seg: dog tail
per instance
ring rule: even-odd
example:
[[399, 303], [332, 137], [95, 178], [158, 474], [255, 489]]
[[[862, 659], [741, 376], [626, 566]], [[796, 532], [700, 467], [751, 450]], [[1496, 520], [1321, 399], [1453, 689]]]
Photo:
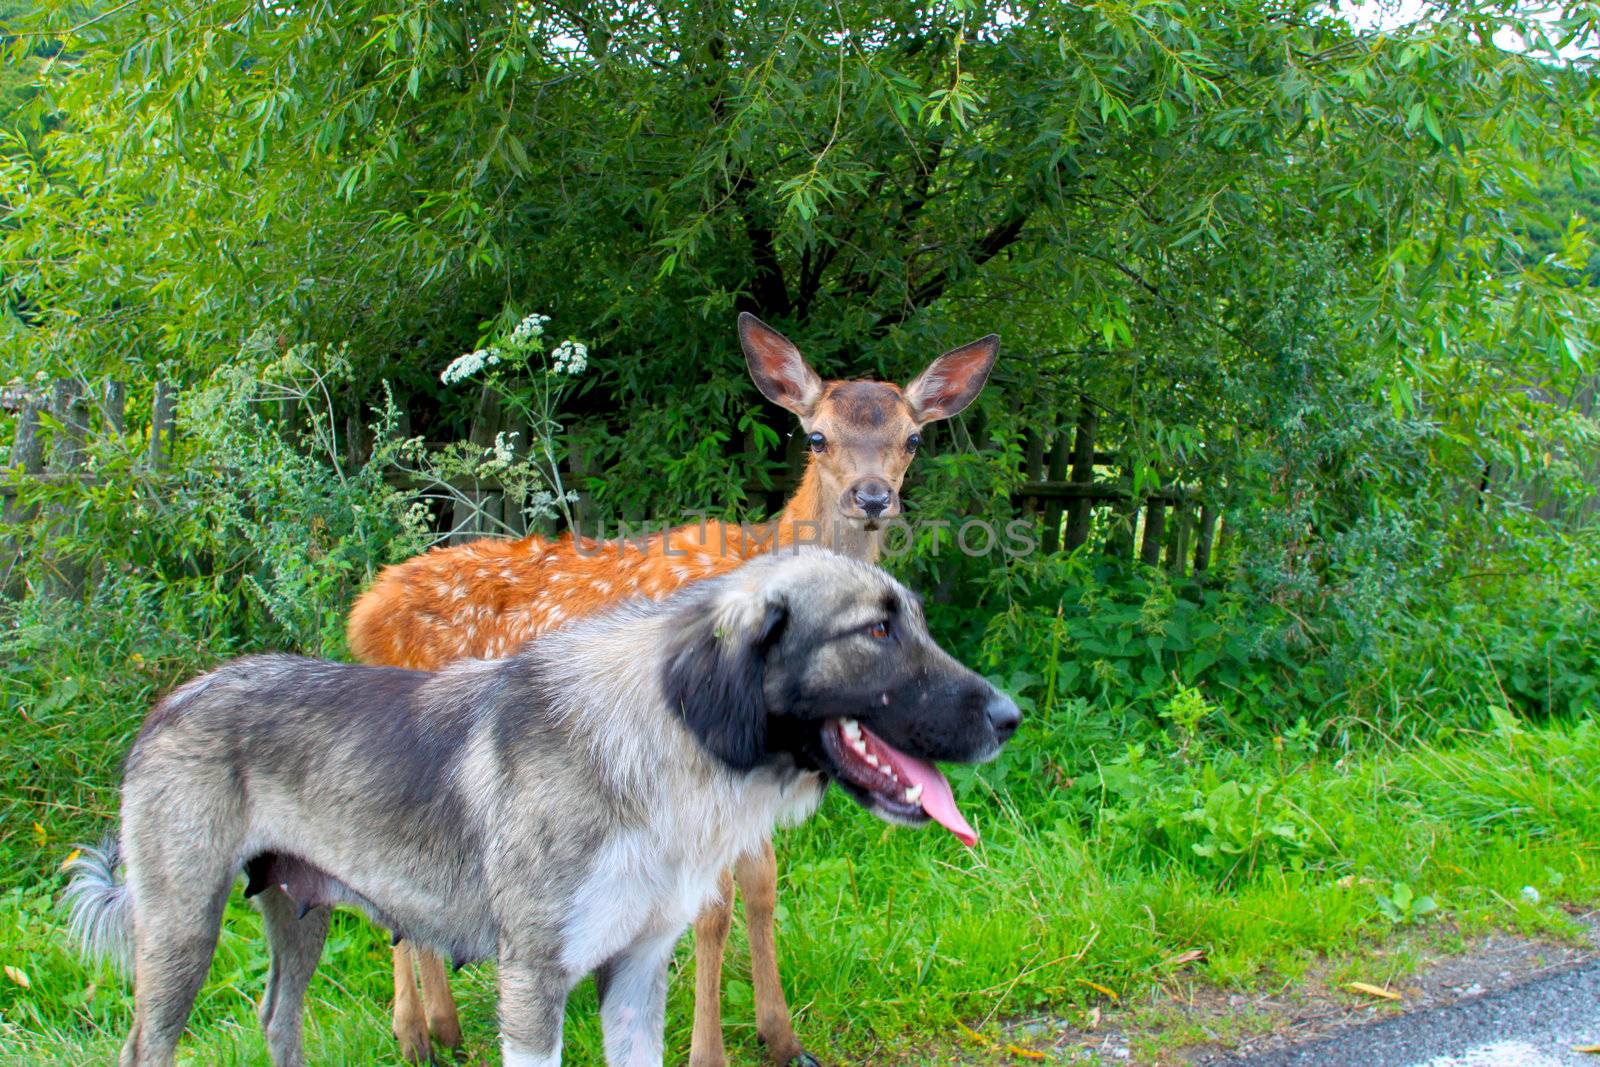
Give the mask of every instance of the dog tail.
[[86, 957], [110, 961], [126, 974], [131, 969], [132, 949], [132, 898], [129, 886], [117, 878], [117, 868], [120, 864], [120, 845], [117, 835], [107, 835], [98, 847], [84, 845], [66, 867], [72, 876], [64, 895], [64, 903], [70, 910], [69, 931]]

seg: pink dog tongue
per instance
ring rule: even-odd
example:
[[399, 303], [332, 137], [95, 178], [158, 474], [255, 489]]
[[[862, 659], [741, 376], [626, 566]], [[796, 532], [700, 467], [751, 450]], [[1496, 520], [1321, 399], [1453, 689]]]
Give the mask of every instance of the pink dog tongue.
[[959, 811], [948, 781], [933, 764], [892, 748], [874, 735], [871, 740], [892, 760], [896, 774], [903, 780], [922, 787], [920, 802], [925, 813], [956, 836], [965, 846], [972, 847], [977, 841], [977, 834]]

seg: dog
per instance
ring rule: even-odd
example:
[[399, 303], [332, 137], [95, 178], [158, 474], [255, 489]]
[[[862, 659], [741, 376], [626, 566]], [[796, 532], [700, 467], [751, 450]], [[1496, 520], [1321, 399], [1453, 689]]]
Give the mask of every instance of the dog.
[[509, 1067], [559, 1065], [564, 1004], [576, 981], [596, 974], [608, 1065], [638, 1067], [662, 1063], [667, 966], [680, 934], [717, 892], [718, 873], [782, 825], [807, 818], [831, 782], [883, 820], [915, 826], [934, 820], [962, 835], [972, 834], [934, 763], [991, 760], [1021, 719], [1015, 704], [931, 640], [918, 599], [881, 569], [826, 552], [809, 550], [769, 555], [661, 601], [638, 600], [543, 635], [504, 661], [464, 661], [435, 673], [267, 655], [236, 660], [179, 687], [152, 708], [125, 764], [119, 833], [78, 860], [69, 892], [73, 927], [87, 953], [132, 956], [136, 1015], [121, 1056], [122, 1067], [168, 1065], [213, 955], [225, 902], [239, 872], [262, 915], [272, 957], [260, 1016], [275, 1067], [302, 1065], [301, 1007], [336, 905], [354, 905], [391, 930], [457, 961], [498, 960], [500, 1040]]

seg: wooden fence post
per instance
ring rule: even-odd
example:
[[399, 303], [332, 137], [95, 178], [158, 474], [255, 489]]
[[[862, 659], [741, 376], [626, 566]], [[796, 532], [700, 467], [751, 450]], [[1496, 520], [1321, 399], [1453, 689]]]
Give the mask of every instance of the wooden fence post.
[[[45, 406], [44, 398], [30, 394], [21, 403], [10, 455], [10, 465], [13, 481], [36, 477], [42, 472], [44, 464], [43, 443], [40, 433], [40, 415]], [[5, 556], [0, 561], [0, 594], [13, 595], [20, 591], [15, 575], [17, 563], [26, 549], [19, 535], [7, 532]], [[14, 493], [7, 491], [0, 509], [0, 523], [5, 527], [21, 526], [33, 519], [33, 510], [22, 505]]]
[[[1046, 442], [1044, 434], [1035, 429], [1029, 429], [1024, 432], [1024, 471], [1026, 482], [1039, 482], [1044, 479]], [[1023, 500], [1023, 511], [1025, 515], [1032, 516], [1037, 514], [1041, 508], [1040, 498], [1031, 496]]]
[[[75, 475], [84, 464], [88, 419], [83, 386], [74, 378], [55, 382], [51, 400], [51, 413], [55, 423], [48, 472], [66, 477]], [[50, 571], [54, 573], [44, 583], [43, 592], [60, 597], [74, 597], [81, 594], [86, 574], [81, 560], [52, 551]], [[46, 535], [54, 543], [66, 534], [71, 525], [68, 510], [58, 505], [51, 508], [52, 520]]]
[[566, 488], [577, 493], [579, 498], [572, 504], [572, 516], [577, 529], [573, 531], [574, 535], [598, 536], [598, 528], [596, 522], [597, 509], [592, 493], [588, 491], [587, 480], [594, 468], [594, 449], [579, 435], [573, 435], [569, 442], [569, 461], [571, 481]]
[[175, 425], [176, 391], [166, 380], [155, 383], [148, 457], [150, 468], [158, 472], [167, 470], [171, 463]]
[[101, 409], [106, 428], [113, 434], [119, 437], [125, 432], [126, 418], [126, 384], [116, 379], [108, 379], [102, 384]]
[[1175, 504], [1166, 559], [1166, 569], [1173, 575], [1180, 578], [1185, 575], [1190, 531], [1193, 524], [1193, 513], [1191, 508], [1185, 504]]
[[[1094, 476], [1094, 448], [1099, 414], [1086, 401], [1081, 408], [1072, 449], [1071, 482], [1079, 484], [1090, 484]], [[1093, 501], [1086, 497], [1073, 499], [1068, 512], [1066, 535], [1066, 547], [1069, 552], [1077, 549], [1087, 541], [1093, 516]]]
[[1146, 505], [1144, 530], [1140, 545], [1139, 560], [1146, 565], [1153, 567], [1158, 565], [1164, 543], [1166, 505], [1164, 501], [1152, 497]]
[[[495, 520], [502, 519], [503, 493], [475, 488], [462, 488], [455, 503], [449, 539], [449, 544], [459, 544], [477, 539], [493, 531]], [[486, 384], [480, 390], [477, 407], [469, 433], [469, 441], [481, 451], [491, 448], [503, 426], [503, 415], [497, 390]]]
[[[524, 510], [528, 501], [524, 497], [502, 492], [500, 503], [502, 519], [510, 535], [519, 537], [531, 532], [552, 533], [556, 523], [551, 520], [539, 519], [537, 523], [530, 522]], [[529, 456], [533, 447], [530, 421], [523, 415], [511, 413], [504, 425], [504, 431], [516, 461], [525, 461]]]
[[[1063, 426], [1058, 427], [1050, 448], [1046, 471], [1046, 478], [1053, 483], [1066, 480], [1072, 442]], [[1065, 507], [1059, 498], [1050, 498], [1044, 503], [1043, 520], [1043, 552], [1053, 553], [1059, 550], [1061, 542], [1061, 528]]]
[[1135, 548], [1135, 535], [1138, 522], [1138, 503], [1132, 494], [1131, 468], [1125, 465], [1122, 469], [1125, 476], [1118, 484], [1126, 493], [1113, 501], [1110, 526], [1104, 547], [1104, 553], [1111, 558], [1126, 561], [1133, 559]]
[[357, 399], [345, 418], [345, 455], [344, 460], [347, 472], [352, 474], [361, 468], [370, 457], [374, 443], [374, 437], [371, 429], [363, 418], [359, 399]]
[[1197, 577], [1208, 570], [1210, 566], [1213, 541], [1215, 534], [1218, 515], [1214, 506], [1209, 502], [1202, 505], [1200, 516], [1199, 530], [1196, 538], [1193, 562], [1193, 572]]
[[[22, 403], [19, 413], [10, 455], [10, 466], [13, 472], [29, 477], [36, 476], [43, 471], [43, 443], [39, 433], [40, 425], [40, 414], [46, 402], [40, 397], [30, 395]], [[8, 494], [5, 498], [4, 509], [4, 523], [9, 524], [20, 523], [31, 517], [18, 502], [16, 497]]]

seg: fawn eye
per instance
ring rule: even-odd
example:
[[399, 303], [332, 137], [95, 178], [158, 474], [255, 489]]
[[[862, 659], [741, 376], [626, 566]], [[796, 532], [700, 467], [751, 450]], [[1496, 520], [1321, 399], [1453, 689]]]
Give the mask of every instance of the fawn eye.
[[883, 640], [889, 637], [890, 630], [888, 622], [884, 620], [881, 620], [869, 625], [866, 630], [868, 636], [878, 640]]
[[922, 442], [920, 434], [914, 433], [908, 437], [906, 444], [906, 451], [915, 453], [920, 447]]
[[809, 435], [808, 439], [811, 450], [819, 453], [825, 451], [827, 444], [826, 436], [819, 432], [814, 432]]

